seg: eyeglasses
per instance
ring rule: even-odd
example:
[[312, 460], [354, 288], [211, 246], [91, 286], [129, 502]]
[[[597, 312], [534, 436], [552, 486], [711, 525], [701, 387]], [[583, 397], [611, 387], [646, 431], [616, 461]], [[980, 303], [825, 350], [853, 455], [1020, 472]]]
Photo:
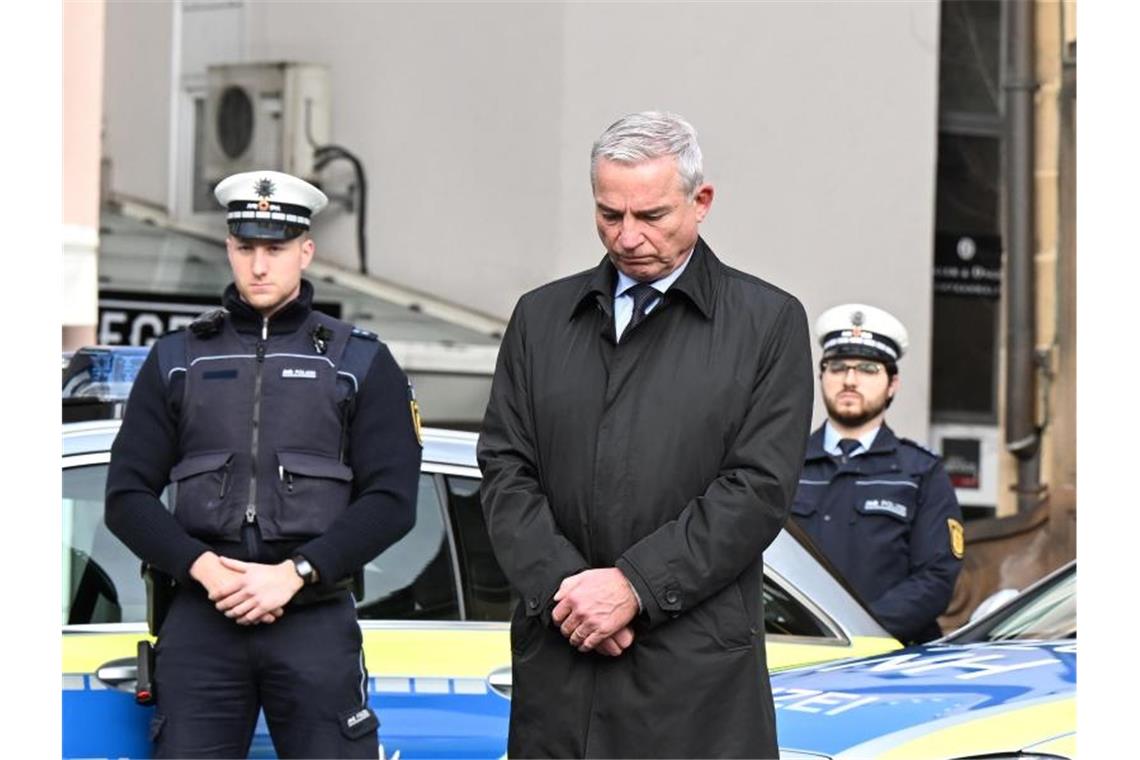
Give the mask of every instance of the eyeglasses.
[[854, 363], [850, 363], [840, 360], [832, 360], [824, 363], [824, 368], [830, 375], [837, 376], [846, 376], [849, 370], [854, 370], [857, 374], [868, 377], [872, 377], [877, 375], [884, 371], [884, 366], [878, 362], [870, 361], [863, 361]]

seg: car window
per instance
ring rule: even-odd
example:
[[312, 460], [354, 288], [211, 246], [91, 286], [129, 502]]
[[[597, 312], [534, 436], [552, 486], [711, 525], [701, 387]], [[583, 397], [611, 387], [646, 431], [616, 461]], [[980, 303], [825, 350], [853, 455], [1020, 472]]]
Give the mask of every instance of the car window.
[[381, 619], [454, 620], [460, 617], [451, 552], [443, 517], [443, 507], [434, 476], [425, 473], [420, 475], [415, 524], [409, 533], [365, 566], [363, 574], [363, 597], [357, 604], [358, 618], [368, 620]]
[[765, 575], [763, 582], [764, 620], [766, 634], [786, 635], [793, 636], [834, 638], [825, 625], [803, 604], [773, 579]]
[[480, 482], [478, 478], [454, 476], [446, 476], [448, 509], [454, 532], [462, 582], [467, 619], [485, 621], [508, 621], [517, 596], [512, 590], [493, 553], [481, 505], [479, 490]]
[[145, 620], [145, 595], [140, 573], [141, 563], [103, 524], [104, 491], [107, 472], [107, 464], [94, 464], [63, 469], [62, 499], [62, 624], [141, 622]]
[[961, 633], [946, 639], [955, 643], [1008, 641], [1015, 640], [1052, 640], [1076, 637], [1077, 624], [1076, 615], [1076, 574], [1075, 568], [1070, 572], [1065, 572], [1021, 598], [1016, 598], [1007, 605], [997, 610], [977, 626], [972, 626]]
[[[64, 468], [62, 495], [62, 625], [109, 623], [140, 623], [146, 620], [145, 588], [140, 575], [141, 562], [103, 524], [105, 482], [108, 467], [105, 463]], [[441, 500], [431, 474], [420, 477], [416, 525], [406, 536], [366, 566], [364, 573], [364, 596], [358, 604], [358, 616], [363, 619], [458, 619], [459, 615], [450, 547], [444, 526]]]

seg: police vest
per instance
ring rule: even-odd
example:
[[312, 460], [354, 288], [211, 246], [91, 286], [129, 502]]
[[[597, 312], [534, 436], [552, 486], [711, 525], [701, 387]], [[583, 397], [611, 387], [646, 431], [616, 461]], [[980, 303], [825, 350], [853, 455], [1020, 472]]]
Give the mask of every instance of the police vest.
[[[168, 357], [182, 341], [185, 347], [185, 364], [168, 372], [186, 372], [180, 415], [179, 439], [182, 458], [171, 470], [170, 479], [174, 486], [174, 516], [189, 534], [205, 540], [240, 540], [242, 523], [257, 523], [265, 540], [303, 540], [322, 534], [351, 501], [353, 472], [346, 462], [347, 430], [351, 420], [353, 398], [380, 344], [373, 340], [352, 339], [353, 326], [314, 311], [299, 329], [290, 333], [262, 336], [239, 335], [229, 319], [220, 318], [212, 334], [179, 333], [172, 342], [159, 341]], [[347, 347], [356, 358], [344, 369]]]

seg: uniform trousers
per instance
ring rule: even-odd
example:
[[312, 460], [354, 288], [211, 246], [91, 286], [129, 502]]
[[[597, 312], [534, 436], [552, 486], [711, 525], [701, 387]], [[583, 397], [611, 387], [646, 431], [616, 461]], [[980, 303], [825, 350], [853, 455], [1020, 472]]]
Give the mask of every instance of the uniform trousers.
[[247, 757], [259, 711], [263, 709], [276, 753], [283, 758], [377, 758], [379, 750], [376, 717], [367, 706], [367, 675], [363, 659], [362, 640], [351, 595], [347, 591], [329, 600], [306, 605], [289, 604], [281, 618], [271, 624], [239, 625], [217, 610], [200, 587], [179, 587], [159, 632], [154, 675], [156, 710], [150, 729], [156, 757]]

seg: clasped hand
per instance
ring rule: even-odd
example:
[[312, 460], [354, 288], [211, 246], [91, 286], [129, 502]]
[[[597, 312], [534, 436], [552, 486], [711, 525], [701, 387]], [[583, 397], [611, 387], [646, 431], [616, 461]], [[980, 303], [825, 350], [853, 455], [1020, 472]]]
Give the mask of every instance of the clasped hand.
[[221, 612], [239, 624], [246, 625], [274, 622], [284, 614], [284, 607], [303, 586], [303, 580], [297, 575], [291, 559], [272, 565], [242, 561], [209, 553], [200, 556], [191, 567], [191, 575], [205, 587], [209, 598]]
[[553, 598], [556, 604], [552, 612], [552, 620], [560, 626], [561, 633], [581, 652], [595, 651], [606, 656], [618, 656], [633, 643], [634, 636], [630, 623], [639, 611], [637, 601], [624, 574], [618, 568], [599, 568], [584, 571], [564, 579]]

